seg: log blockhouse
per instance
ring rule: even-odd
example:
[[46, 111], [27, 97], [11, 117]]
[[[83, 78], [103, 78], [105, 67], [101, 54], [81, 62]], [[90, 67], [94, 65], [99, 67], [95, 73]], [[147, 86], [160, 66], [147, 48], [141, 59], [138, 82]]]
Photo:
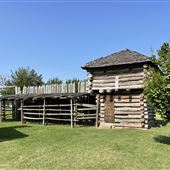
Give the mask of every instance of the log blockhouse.
[[24, 87], [22, 94], [19, 88], [16, 87], [16, 94], [14, 95], [0, 96], [0, 122], [6, 119], [6, 111], [10, 111], [14, 120], [19, 120], [23, 123], [27, 121], [38, 121], [43, 123], [41, 124], [46, 124], [50, 122], [70, 122], [71, 127], [78, 123], [84, 123], [89, 122], [96, 125], [96, 127], [123, 128], [121, 127], [134, 128], [149, 128], [155, 125], [155, 114], [152, 107], [147, 102], [144, 94], [145, 78], [147, 75], [147, 68], [152, 67], [157, 68], [150, 60], [149, 58], [137, 52], [128, 49], [94, 60], [81, 67], [86, 70], [88, 74], [88, 82], [80, 82], [76, 88], [75, 84], [65, 85], [51, 85], [39, 87]]
[[145, 98], [144, 91], [144, 81], [147, 74], [147, 69], [150, 67], [156, 67], [150, 60], [149, 58], [137, 52], [126, 49], [122, 51], [115, 53], [105, 57], [100, 58], [85, 64], [82, 68], [86, 70], [88, 74], [88, 78], [87, 89], [88, 93], [98, 95], [99, 99], [99, 116], [98, 121], [99, 127], [123, 127], [144, 128], [148, 128], [153, 126], [155, 122], [155, 114], [151, 106], [150, 107]]

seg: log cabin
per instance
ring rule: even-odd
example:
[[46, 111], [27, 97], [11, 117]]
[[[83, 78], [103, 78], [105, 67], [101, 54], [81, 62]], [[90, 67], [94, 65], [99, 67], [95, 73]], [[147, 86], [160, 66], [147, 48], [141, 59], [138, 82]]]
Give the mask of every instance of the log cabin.
[[81, 67], [88, 72], [88, 76], [87, 91], [92, 94], [96, 94], [96, 98], [99, 103], [99, 112], [98, 123], [97, 123], [99, 127], [120, 128], [126, 127], [129, 128], [143, 128], [147, 129], [155, 125], [155, 115], [154, 111], [151, 106], [147, 103], [146, 98], [144, 93], [145, 79], [147, 75], [147, 71], [149, 67], [157, 67], [151, 62], [150, 58], [144, 55], [137, 52], [128, 49], [118, 52], [114, 53], [105, 57], [102, 57], [88, 63]]

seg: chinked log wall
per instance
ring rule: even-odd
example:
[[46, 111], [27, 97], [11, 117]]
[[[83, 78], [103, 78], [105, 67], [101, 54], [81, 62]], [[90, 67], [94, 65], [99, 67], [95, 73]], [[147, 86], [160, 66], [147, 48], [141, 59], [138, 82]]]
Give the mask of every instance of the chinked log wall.
[[97, 70], [91, 73], [88, 73], [88, 79], [87, 88], [88, 92], [91, 92], [97, 90], [102, 93], [103, 91], [109, 92], [113, 90], [126, 89], [143, 89], [144, 87], [144, 74], [143, 67], [141, 68], [132, 68], [130, 71], [129, 68], [125, 68], [117, 70]]
[[[114, 122], [112, 123], [113, 127], [130, 127], [141, 128], [145, 127], [144, 105], [143, 95], [142, 93], [138, 94], [123, 94], [119, 95], [117, 94], [113, 95], [114, 104], [114, 108], [113, 112]], [[101, 102], [100, 109], [100, 119], [101, 125], [103, 121], [104, 123], [105, 111], [106, 108], [105, 103], [105, 95], [101, 95], [100, 98], [100, 104]]]
[[[105, 124], [105, 119], [107, 107], [105, 102], [106, 100], [106, 94], [113, 95], [113, 100], [114, 109], [113, 111], [114, 121], [111, 126], [116, 127], [127, 127], [144, 128], [148, 128], [154, 125], [154, 119], [155, 115], [152, 107], [148, 105], [143, 93], [144, 83], [145, 75], [146, 77], [145, 67], [137, 67], [135, 68], [124, 68], [117, 70], [98, 70], [91, 72], [89, 72], [88, 77], [87, 91], [90, 92], [99, 91], [100, 95], [100, 115], [99, 113], [100, 119], [100, 125]], [[124, 92], [122, 90], [131, 90]]]

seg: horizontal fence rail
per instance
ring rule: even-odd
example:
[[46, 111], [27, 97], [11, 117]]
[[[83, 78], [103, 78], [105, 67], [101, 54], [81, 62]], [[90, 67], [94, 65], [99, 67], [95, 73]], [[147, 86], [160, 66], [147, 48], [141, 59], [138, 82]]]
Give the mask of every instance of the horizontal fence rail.
[[15, 87], [15, 94], [40, 94], [57, 93], [86, 93], [87, 91], [87, 82], [85, 81], [80, 81], [82, 82], [74, 83], [70, 83], [54, 84], [38, 86], [31, 86], [25, 87], [24, 85], [23, 90], [21, 93], [21, 88], [19, 87]]

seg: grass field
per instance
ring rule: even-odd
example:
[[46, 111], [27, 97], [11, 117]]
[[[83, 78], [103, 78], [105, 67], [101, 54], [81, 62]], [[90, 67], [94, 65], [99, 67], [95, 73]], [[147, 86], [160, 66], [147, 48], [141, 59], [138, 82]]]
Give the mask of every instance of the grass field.
[[111, 129], [96, 129], [92, 127], [81, 127], [72, 129], [68, 126], [60, 125], [50, 125], [46, 126], [29, 124], [22, 126], [16, 122], [0, 123], [0, 169], [59, 169], [57, 170], [64, 169], [116, 169], [131, 170], [160, 169], [158, 170], [170, 169], [170, 124], [161, 128], [153, 128], [149, 130]]

